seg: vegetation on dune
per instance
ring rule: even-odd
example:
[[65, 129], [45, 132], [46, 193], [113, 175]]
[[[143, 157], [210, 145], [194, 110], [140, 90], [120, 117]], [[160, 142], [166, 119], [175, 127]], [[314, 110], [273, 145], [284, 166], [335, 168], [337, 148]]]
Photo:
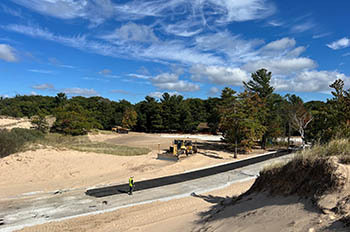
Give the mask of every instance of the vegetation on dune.
[[15, 128], [10, 131], [5, 129], [0, 129], [0, 158], [4, 157], [13, 153], [24, 150], [29, 143], [32, 143], [41, 139], [44, 137], [44, 134], [39, 131], [26, 129], [16, 128]]
[[318, 197], [325, 193], [334, 191], [345, 184], [345, 180], [339, 168], [339, 163], [346, 164], [350, 163], [350, 139], [336, 139], [326, 144], [320, 145], [316, 145], [312, 148], [303, 150], [297, 153], [293, 159], [286, 163], [279, 163], [273, 164], [263, 169], [256, 181], [250, 190], [250, 192], [259, 191], [267, 191], [273, 194], [291, 195], [296, 194], [301, 196]]
[[10, 131], [4, 129], [0, 130], [0, 158], [4, 157], [17, 152], [33, 149], [47, 147], [54, 147], [57, 149], [70, 149], [85, 152], [91, 152], [123, 156], [130, 156], [143, 155], [149, 153], [151, 149], [145, 148], [131, 147], [98, 142], [91, 142], [87, 136], [74, 136], [51, 133], [45, 134], [37, 130], [15, 128]]
[[41, 140], [37, 142], [46, 146], [50, 146], [58, 148], [65, 148], [85, 152], [91, 152], [107, 154], [123, 156], [128, 156], [143, 155], [149, 153], [151, 149], [145, 148], [132, 147], [99, 142], [91, 142], [87, 136], [73, 136], [51, 133], [47, 135]]

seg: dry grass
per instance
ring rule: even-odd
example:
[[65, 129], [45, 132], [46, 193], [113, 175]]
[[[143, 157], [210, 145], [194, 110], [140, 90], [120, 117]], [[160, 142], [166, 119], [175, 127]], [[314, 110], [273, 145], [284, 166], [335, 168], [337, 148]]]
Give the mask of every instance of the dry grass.
[[100, 142], [91, 142], [87, 136], [70, 136], [58, 134], [51, 133], [48, 134], [41, 140], [38, 143], [45, 146], [50, 146], [55, 147], [60, 149], [63, 148], [71, 149], [84, 152], [91, 152], [107, 154], [122, 156], [132, 156], [143, 155], [148, 153], [151, 151], [147, 148], [140, 148], [109, 144]]
[[319, 145], [319, 144], [314, 146], [310, 149], [307, 149], [298, 154], [299, 158], [306, 158], [310, 159], [321, 158], [326, 158], [331, 156], [335, 156], [338, 157], [340, 162], [345, 164], [349, 164], [350, 162], [350, 140], [348, 139], [335, 139], [337, 140], [333, 140], [327, 144], [323, 145]]

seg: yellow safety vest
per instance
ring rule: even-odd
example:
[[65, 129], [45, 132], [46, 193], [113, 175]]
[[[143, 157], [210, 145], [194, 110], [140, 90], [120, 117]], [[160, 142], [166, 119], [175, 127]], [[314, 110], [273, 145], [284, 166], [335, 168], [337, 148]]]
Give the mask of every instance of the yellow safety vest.
[[132, 187], [133, 185], [133, 178], [129, 178], [129, 186]]

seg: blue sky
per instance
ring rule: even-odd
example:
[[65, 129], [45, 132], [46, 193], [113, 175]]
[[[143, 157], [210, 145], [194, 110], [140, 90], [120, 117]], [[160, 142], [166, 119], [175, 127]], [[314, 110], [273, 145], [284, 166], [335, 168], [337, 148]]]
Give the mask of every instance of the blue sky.
[[261, 68], [265, 68], [272, 72], [273, 76], [271, 83], [280, 94], [294, 93], [306, 100], [324, 100], [330, 97], [329, 84], [339, 78], [344, 80], [346, 88], [350, 88], [350, 34], [348, 25], [350, 2], [346, 0], [340, 0], [335, 2], [310, 0], [308, 1], [236, 0], [133, 0], [5, 0], [0, 2], [0, 96], [11, 97], [17, 94], [36, 94], [53, 96], [60, 92], [64, 92], [69, 96], [101, 96], [116, 100], [126, 99], [132, 102], [141, 101], [147, 95], [158, 97], [165, 92], [191, 97], [207, 98], [220, 95], [220, 91], [227, 86], [239, 91], [242, 90], [242, 81], [248, 81], [251, 73]]

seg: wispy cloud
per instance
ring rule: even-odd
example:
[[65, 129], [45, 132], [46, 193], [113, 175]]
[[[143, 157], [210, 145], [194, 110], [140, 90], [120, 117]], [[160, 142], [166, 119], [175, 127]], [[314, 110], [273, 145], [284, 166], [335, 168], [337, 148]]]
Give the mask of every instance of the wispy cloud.
[[55, 66], [59, 67], [72, 69], [76, 68], [75, 66], [64, 64], [56, 58], [54, 57], [49, 57], [48, 59], [49, 63]]
[[14, 47], [13, 49], [10, 45], [4, 44], [0, 44], [0, 59], [4, 60], [8, 62], [13, 62], [18, 61], [18, 59], [15, 53]]
[[345, 56], [350, 56], [350, 52], [346, 53], [341, 56], [347, 57]]
[[44, 84], [36, 85], [32, 86], [33, 89], [42, 90], [54, 89], [54, 86], [51, 84], [46, 83]]
[[5, 13], [16, 17], [23, 18], [22, 13], [21, 11], [17, 9], [9, 8], [8, 6], [1, 4], [0, 5], [0, 10], [1, 10]]
[[137, 93], [128, 91], [120, 89], [115, 89], [113, 90], [109, 91], [112, 93], [113, 93], [125, 95], [129, 95], [133, 96], [140, 95]]
[[106, 75], [110, 74], [113, 72], [109, 69], [104, 69], [100, 71], [99, 70], [99, 74]]
[[151, 79], [152, 77], [147, 75], [137, 74], [131, 73], [126, 75], [134, 78], [143, 79], [148, 80], [146, 79]]
[[313, 22], [309, 21], [307, 22], [306, 22], [292, 26], [291, 31], [293, 33], [301, 33], [309, 30], [315, 27], [315, 24]]
[[321, 38], [326, 37], [332, 34], [333, 33], [328, 32], [327, 33], [317, 34], [312, 36], [313, 39], [317, 39]]
[[67, 19], [82, 18], [90, 21], [92, 25], [99, 25], [107, 19], [113, 16], [115, 12], [113, 3], [109, 0], [82, 1], [68, 0], [61, 1], [35, 0], [11, 0], [18, 4], [33, 10], [39, 13], [62, 19]]
[[348, 47], [350, 47], [350, 38], [343, 37], [345, 38], [342, 38], [338, 40], [326, 45], [328, 47], [334, 50], [342, 49]]
[[284, 25], [284, 23], [280, 21], [274, 20], [272, 20], [268, 22], [268, 25], [275, 27], [280, 27]]
[[33, 69], [28, 69], [29, 72], [39, 73], [44, 74], [51, 74], [54, 72], [50, 70]]

